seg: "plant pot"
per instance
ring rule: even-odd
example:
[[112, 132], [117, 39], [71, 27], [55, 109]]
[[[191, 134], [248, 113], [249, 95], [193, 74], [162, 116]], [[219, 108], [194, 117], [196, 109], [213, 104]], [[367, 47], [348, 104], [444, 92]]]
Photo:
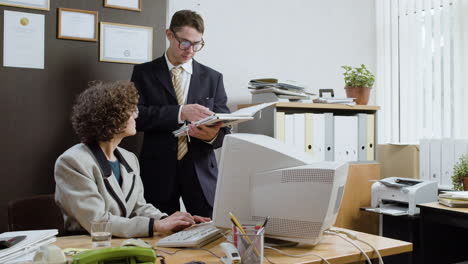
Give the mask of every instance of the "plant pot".
[[464, 191], [468, 191], [468, 177], [464, 177], [463, 180], [463, 187]]
[[359, 87], [345, 86], [346, 96], [349, 98], [355, 98], [355, 101], [357, 105], [367, 105], [369, 99], [370, 91], [371, 88], [369, 87]]

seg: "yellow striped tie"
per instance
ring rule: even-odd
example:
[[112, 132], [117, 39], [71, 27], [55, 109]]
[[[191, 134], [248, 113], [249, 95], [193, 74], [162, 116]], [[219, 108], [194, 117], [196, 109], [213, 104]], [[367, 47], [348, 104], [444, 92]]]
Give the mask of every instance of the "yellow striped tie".
[[[180, 74], [182, 73], [183, 69], [182, 67], [175, 67], [171, 69], [172, 81], [176, 95], [177, 99], [179, 105], [183, 105], [183, 100], [184, 90], [182, 86], [182, 82]], [[185, 155], [188, 151], [187, 136], [179, 136], [178, 141], [177, 160], [181, 160]]]

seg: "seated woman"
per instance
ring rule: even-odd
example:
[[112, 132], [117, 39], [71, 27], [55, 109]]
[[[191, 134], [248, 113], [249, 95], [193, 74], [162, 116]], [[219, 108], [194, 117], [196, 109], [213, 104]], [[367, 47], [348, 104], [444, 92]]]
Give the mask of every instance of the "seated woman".
[[87, 89], [79, 95], [73, 108], [71, 120], [74, 129], [82, 143], [75, 145], [63, 153], [55, 163], [55, 177], [56, 185], [55, 198], [64, 215], [65, 229], [69, 232], [90, 232], [91, 221], [107, 220], [111, 222], [112, 235], [120, 237], [138, 237], [153, 236], [154, 232], [178, 231], [197, 222], [207, 222], [209, 218], [194, 216], [184, 212], [177, 212], [169, 216], [145, 201], [143, 185], [139, 174], [140, 170], [137, 158], [134, 154], [119, 147], [118, 146], [122, 139], [136, 134], [135, 119], [138, 115], [137, 103], [138, 99], [138, 93], [132, 82], [125, 81], [116, 81], [107, 83], [95, 82]]

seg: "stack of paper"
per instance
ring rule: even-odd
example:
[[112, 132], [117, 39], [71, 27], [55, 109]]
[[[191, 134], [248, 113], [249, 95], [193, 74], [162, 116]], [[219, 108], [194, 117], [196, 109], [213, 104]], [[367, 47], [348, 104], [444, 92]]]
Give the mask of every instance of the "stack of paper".
[[0, 263], [9, 263], [16, 260], [20, 257], [33, 253], [38, 250], [41, 246], [50, 244], [56, 241], [56, 237], [55, 237], [58, 233], [58, 229], [51, 229], [47, 230], [24, 231], [8, 232], [0, 234], [0, 239], [9, 238], [19, 236], [26, 236], [26, 238], [22, 241], [9, 248], [4, 249], [0, 250]]
[[354, 98], [335, 98], [333, 97], [329, 98], [321, 97], [313, 100], [314, 103], [319, 103], [338, 104], [342, 104], [355, 105]]
[[297, 84], [291, 81], [279, 82], [278, 79], [270, 78], [268, 79], [254, 79], [249, 82], [249, 88], [251, 91], [252, 95], [257, 95], [255, 100], [258, 101], [262, 99], [258, 94], [266, 94], [264, 93], [270, 94], [288, 96], [294, 96], [294, 98], [285, 98], [288, 99], [298, 100], [301, 99], [310, 99], [309, 95], [314, 95], [305, 91], [305, 86]]
[[451, 192], [445, 192], [439, 195], [438, 199], [439, 203], [450, 207], [468, 207], [468, 191], [455, 192], [449, 191]]
[[[274, 104], [274, 102], [270, 103], [265, 103], [256, 105], [249, 107], [243, 108], [231, 113], [216, 113], [212, 115], [193, 123], [197, 126], [200, 125], [205, 125], [209, 126], [219, 122], [223, 122], [223, 126], [231, 125], [250, 120], [254, 119], [255, 114], [262, 109]], [[175, 137], [179, 137], [183, 135], [190, 129], [187, 125], [183, 125], [183, 126], [176, 130], [172, 132]]]

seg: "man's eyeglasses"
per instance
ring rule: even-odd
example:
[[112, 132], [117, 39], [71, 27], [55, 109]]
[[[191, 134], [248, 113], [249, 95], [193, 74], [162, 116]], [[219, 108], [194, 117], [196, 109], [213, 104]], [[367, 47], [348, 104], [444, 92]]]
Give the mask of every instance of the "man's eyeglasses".
[[172, 33], [174, 37], [179, 43], [179, 48], [182, 50], [187, 50], [191, 47], [192, 47], [194, 52], [198, 52], [199, 51], [204, 47], [205, 43], [203, 39], [200, 41], [196, 42], [192, 42], [184, 39], [180, 39], [180, 38], [176, 36], [175, 32], [172, 31]]

